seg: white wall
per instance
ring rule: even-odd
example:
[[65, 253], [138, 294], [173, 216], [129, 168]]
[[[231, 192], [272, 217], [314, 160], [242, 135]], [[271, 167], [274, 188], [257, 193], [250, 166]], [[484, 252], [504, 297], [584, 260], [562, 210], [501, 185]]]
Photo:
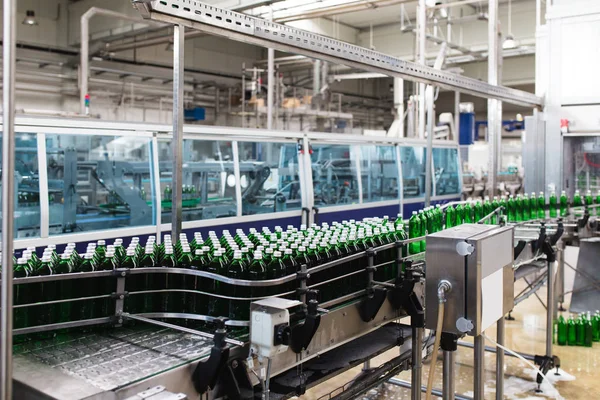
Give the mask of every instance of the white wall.
[[[67, 36], [67, 0], [17, 0], [17, 40], [23, 42], [59, 46], [64, 46], [68, 45]], [[21, 24], [26, 15], [26, 10], [33, 10], [39, 25], [35, 26], [28, 26]], [[3, 5], [0, 3], [0, 8], [3, 14]], [[0, 21], [0, 27], [2, 27], [2, 21]]]

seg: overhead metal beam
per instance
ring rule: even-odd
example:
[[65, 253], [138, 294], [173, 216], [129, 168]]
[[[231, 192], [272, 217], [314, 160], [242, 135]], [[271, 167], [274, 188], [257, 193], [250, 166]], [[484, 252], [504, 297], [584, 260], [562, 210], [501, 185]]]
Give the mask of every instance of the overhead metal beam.
[[193, 4], [186, 0], [131, 0], [143, 17], [173, 24], [182, 24], [193, 29], [239, 41], [266, 47], [270, 47], [283, 51], [305, 55], [314, 58], [401, 78], [434, 85], [486, 98], [495, 98], [511, 103], [531, 107], [542, 107], [543, 99], [530, 93], [501, 86], [494, 86], [478, 80], [461, 76], [403, 60], [365, 48], [320, 35], [197, 2]]

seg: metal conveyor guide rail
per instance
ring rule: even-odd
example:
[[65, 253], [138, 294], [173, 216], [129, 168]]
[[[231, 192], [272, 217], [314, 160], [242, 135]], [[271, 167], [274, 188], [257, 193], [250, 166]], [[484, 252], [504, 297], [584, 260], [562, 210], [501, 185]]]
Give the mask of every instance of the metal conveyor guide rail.
[[426, 83], [486, 98], [495, 98], [505, 102], [532, 107], [540, 107], [544, 104], [541, 98], [530, 93], [502, 86], [496, 86], [474, 79], [435, 69], [431, 67], [410, 62], [365, 48], [299, 29], [238, 13], [193, 0], [131, 0], [145, 19], [152, 19], [173, 24], [180, 24], [195, 29], [249, 43], [335, 62], [365, 70]]

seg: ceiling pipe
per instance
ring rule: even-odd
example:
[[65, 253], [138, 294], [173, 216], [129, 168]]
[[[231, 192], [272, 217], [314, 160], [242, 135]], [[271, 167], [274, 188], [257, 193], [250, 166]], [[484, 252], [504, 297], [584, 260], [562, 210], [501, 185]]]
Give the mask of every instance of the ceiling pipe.
[[85, 97], [88, 96], [89, 76], [89, 21], [95, 16], [103, 16], [141, 23], [148, 24], [157, 24], [155, 23], [150, 23], [137, 17], [133, 17], [109, 10], [96, 7], [92, 7], [83, 14], [80, 19], [81, 29], [81, 38], [80, 65], [81, 71], [80, 94], [80, 114], [89, 114], [89, 108]]

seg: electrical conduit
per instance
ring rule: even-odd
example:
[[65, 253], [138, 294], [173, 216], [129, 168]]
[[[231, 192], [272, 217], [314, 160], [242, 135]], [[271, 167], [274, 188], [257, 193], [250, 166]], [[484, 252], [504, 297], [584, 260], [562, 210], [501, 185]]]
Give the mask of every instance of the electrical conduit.
[[439, 299], [436, 333], [432, 355], [432, 359], [428, 376], [428, 380], [426, 392], [426, 400], [431, 400], [432, 389], [439, 346], [440, 346], [444, 315], [444, 307], [446, 300], [446, 293], [451, 290], [451, 285], [447, 280], [441, 280], [438, 286], [438, 301]]

